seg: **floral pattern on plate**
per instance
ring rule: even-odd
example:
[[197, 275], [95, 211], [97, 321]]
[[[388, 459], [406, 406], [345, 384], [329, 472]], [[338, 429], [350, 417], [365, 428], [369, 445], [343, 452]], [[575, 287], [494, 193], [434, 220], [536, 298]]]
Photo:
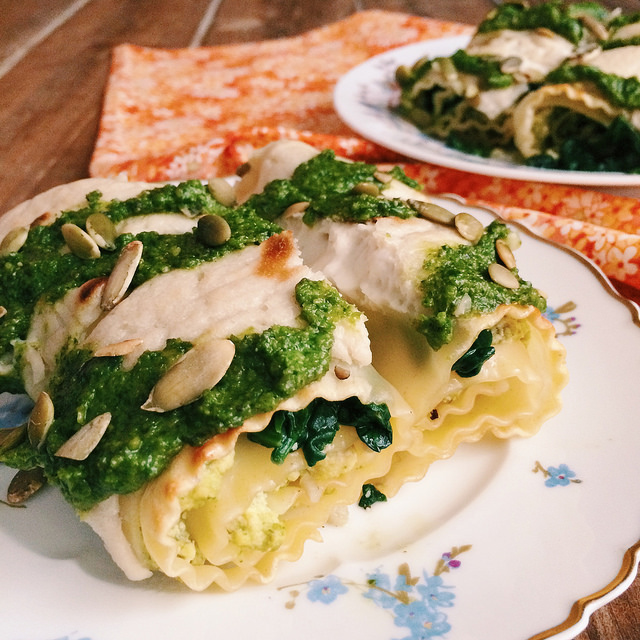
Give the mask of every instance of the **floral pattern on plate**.
[[[471, 549], [471, 545], [462, 545], [442, 554], [438, 560], [432, 574], [423, 569], [421, 575], [413, 575], [408, 563], [401, 564], [394, 575], [378, 569], [367, 576], [366, 582], [359, 583], [344, 579], [332, 574], [312, 580], [304, 585], [307, 591], [307, 598], [310, 602], [330, 605], [351, 589], [363, 591], [362, 596], [372, 601], [379, 607], [387, 611], [393, 618], [396, 626], [406, 629], [410, 633], [401, 640], [424, 640], [431, 638], [443, 637], [452, 628], [445, 610], [455, 605], [454, 585], [446, 584], [442, 575], [460, 567], [462, 563], [458, 556]], [[302, 593], [301, 589], [294, 589], [289, 592], [292, 598], [284, 605], [290, 609], [294, 608], [296, 599]]]
[[543, 315], [553, 324], [556, 329], [557, 336], [566, 336], [575, 335], [580, 325], [574, 315], [566, 316], [576, 308], [576, 304], [570, 301], [557, 307], [553, 307], [549, 306]]
[[581, 483], [582, 481], [576, 477], [576, 472], [569, 468], [569, 466], [563, 463], [556, 467], [550, 466], [546, 468], [537, 460], [532, 472], [536, 473], [541, 472], [546, 479], [545, 482], [545, 486], [549, 487], [562, 486], [567, 486], [572, 483]]

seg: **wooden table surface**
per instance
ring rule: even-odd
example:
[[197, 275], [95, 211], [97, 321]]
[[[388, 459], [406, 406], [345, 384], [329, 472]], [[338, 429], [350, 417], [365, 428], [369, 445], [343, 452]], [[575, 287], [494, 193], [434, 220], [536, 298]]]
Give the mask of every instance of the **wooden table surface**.
[[[285, 37], [340, 19], [358, 10], [377, 8], [402, 11], [435, 18], [475, 23], [495, 4], [488, 0], [20, 0], [0, 0], [0, 212], [50, 187], [88, 176], [89, 162], [97, 132], [103, 92], [109, 69], [111, 48], [120, 43], [165, 47], [179, 47], [220, 44]], [[640, 581], [639, 577], [624, 594], [592, 615], [588, 628], [576, 637], [580, 640], [640, 640]], [[619, 2], [601, 2], [610, 7], [620, 6], [625, 12], [640, 11], [640, 0], [624, 0]]]

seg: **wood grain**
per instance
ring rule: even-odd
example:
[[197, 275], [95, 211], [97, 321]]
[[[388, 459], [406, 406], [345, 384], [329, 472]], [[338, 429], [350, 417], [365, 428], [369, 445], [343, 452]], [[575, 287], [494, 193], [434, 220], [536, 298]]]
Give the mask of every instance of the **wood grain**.
[[[52, 186], [87, 176], [89, 160], [97, 132], [104, 88], [108, 77], [111, 47], [126, 42], [149, 46], [184, 47], [196, 43], [211, 45], [290, 36], [342, 18], [357, 10], [376, 8], [403, 11], [445, 20], [476, 22], [496, 3], [486, 0], [87, 0], [19, 0], [0, 0], [0, 187], [0, 212]], [[626, 593], [594, 614], [586, 630], [577, 636], [578, 640], [640, 640], [640, 582], [639, 578]], [[620, 6], [626, 11], [640, 11], [640, 0], [602, 3], [611, 7]]]

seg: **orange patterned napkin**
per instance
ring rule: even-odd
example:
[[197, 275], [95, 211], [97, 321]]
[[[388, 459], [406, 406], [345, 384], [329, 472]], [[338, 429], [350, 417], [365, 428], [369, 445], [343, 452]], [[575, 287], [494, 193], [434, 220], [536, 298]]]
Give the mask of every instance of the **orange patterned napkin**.
[[340, 121], [332, 106], [333, 87], [342, 74], [366, 59], [391, 48], [431, 38], [471, 33], [470, 26], [384, 11], [365, 11], [333, 24], [290, 38], [254, 43], [172, 50], [123, 45], [115, 48], [100, 129], [90, 169], [93, 176], [121, 176], [143, 180], [172, 180], [230, 175], [257, 148], [279, 138], [300, 139], [320, 148], [332, 148], [343, 156], [374, 163], [399, 163], [431, 193], [458, 193], [472, 203], [488, 204], [507, 219], [521, 221], [541, 235], [575, 248], [594, 260], [625, 294], [640, 301], [640, 200], [577, 188], [488, 177], [410, 161], [357, 136]]

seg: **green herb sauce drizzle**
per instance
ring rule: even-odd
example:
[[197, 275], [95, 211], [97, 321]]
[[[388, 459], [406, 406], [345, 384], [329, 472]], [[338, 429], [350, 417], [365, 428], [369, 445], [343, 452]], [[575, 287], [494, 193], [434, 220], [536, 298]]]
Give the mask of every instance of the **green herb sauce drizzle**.
[[470, 55], [463, 50], [458, 50], [450, 57], [458, 71], [476, 76], [480, 79], [481, 89], [499, 89], [511, 86], [515, 82], [514, 75], [501, 71], [501, 60], [486, 56], [482, 56]]
[[[325, 218], [340, 221], [365, 222], [374, 218], [390, 216], [404, 218], [415, 216], [415, 211], [400, 199], [379, 198], [371, 195], [360, 193], [354, 188], [361, 183], [370, 183], [382, 190], [387, 186], [375, 177], [377, 170], [375, 166], [360, 162], [347, 163], [336, 159], [333, 151], [325, 150], [297, 168], [290, 180], [275, 180], [266, 185], [262, 193], [252, 196], [244, 205], [258, 215], [272, 221], [280, 217], [287, 207], [298, 202], [307, 202], [311, 203], [304, 213], [304, 223], [311, 225], [316, 221]], [[395, 168], [391, 173], [395, 177], [413, 187], [418, 187], [416, 183], [405, 176], [399, 169]]]
[[498, 261], [495, 246], [496, 239], [505, 238], [509, 232], [505, 224], [499, 221], [493, 221], [485, 230], [484, 234], [476, 245], [444, 246], [436, 250], [426, 259], [425, 265], [426, 277], [422, 283], [424, 307], [431, 312], [421, 316], [418, 321], [420, 329], [433, 349], [438, 349], [453, 339], [458, 307], [466, 295], [469, 299], [469, 310], [463, 315], [493, 312], [500, 304], [530, 304], [542, 310], [546, 309], [546, 300], [532, 284], [518, 277], [520, 284], [518, 289], [511, 289], [498, 285], [491, 280], [488, 274], [489, 265]]

